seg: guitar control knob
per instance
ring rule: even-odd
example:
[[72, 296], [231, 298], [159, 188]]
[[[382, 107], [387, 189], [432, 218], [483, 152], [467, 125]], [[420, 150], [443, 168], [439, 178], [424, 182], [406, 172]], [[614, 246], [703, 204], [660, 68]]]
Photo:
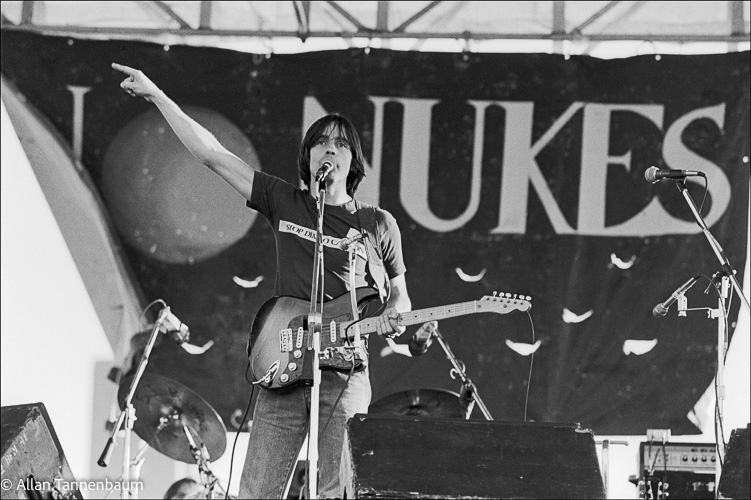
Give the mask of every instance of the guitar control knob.
[[298, 349], [293, 352], [293, 354], [294, 358], [299, 359], [302, 355], [302, 354], [301, 350]]
[[297, 367], [297, 364], [293, 362], [289, 363], [288, 367], [290, 371], [295, 371]]
[[284, 383], [288, 381], [289, 380], [289, 376], [286, 374], [282, 374], [280, 377], [280, 381]]

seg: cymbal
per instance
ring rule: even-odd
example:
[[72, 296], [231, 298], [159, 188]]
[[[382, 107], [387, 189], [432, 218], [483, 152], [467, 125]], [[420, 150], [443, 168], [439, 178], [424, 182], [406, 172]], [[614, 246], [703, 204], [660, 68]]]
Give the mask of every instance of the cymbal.
[[[203, 398], [185, 386], [169, 378], [154, 374], [144, 374], [141, 378], [132, 400], [136, 418], [133, 429], [138, 436], [159, 452], [173, 459], [190, 464], [196, 463], [183, 427], [188, 429], [199, 449], [204, 445], [208, 451], [210, 462], [220, 458], [226, 449], [226, 428], [219, 415]], [[118, 392], [118, 400], [122, 409], [134, 376], [129, 376], [121, 382]]]
[[370, 405], [368, 413], [373, 414], [384, 414], [449, 418], [464, 418], [464, 412], [460, 403], [460, 395], [451, 391], [440, 389], [413, 389], [395, 393], [382, 398]]

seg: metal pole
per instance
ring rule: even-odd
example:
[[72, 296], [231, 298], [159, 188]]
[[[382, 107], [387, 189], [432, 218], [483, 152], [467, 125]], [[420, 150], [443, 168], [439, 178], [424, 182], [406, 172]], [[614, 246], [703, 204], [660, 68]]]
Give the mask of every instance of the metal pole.
[[717, 390], [717, 403], [716, 422], [719, 432], [720, 439], [716, 441], [716, 447], [717, 459], [715, 467], [715, 499], [719, 498], [719, 487], [722, 465], [724, 458], [724, 401], [725, 397], [724, 374], [724, 360], [728, 347], [728, 332], [727, 332], [724, 314], [725, 309], [724, 302], [728, 295], [729, 287], [728, 277], [723, 275], [720, 286], [720, 296], [718, 299], [718, 308], [710, 311], [710, 316], [718, 320], [717, 374], [716, 378]]
[[454, 371], [460, 376], [464, 385], [471, 387], [478, 406], [487, 420], [494, 420], [484, 403], [480, 397], [476, 387], [466, 374], [463, 364], [455, 356], [443, 338], [437, 327], [433, 333], [436, 338], [443, 349], [447, 357], [451, 362], [454, 367]]

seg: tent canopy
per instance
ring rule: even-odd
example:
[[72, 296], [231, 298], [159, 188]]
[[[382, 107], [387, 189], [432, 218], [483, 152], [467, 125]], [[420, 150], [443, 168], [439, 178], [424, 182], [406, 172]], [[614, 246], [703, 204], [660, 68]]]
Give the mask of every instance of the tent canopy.
[[703, 42], [719, 46], [713, 52], [732, 51], [749, 42], [749, 1], [705, 1], [683, 2], [642, 1], [515, 1], [493, 2], [471, 1], [365, 1], [361, 2], [311, 1], [243, 2], [208, 1], [192, 2], [162, 1], [118, 2], [11, 1], [2, 3], [3, 28], [20, 29], [79, 36], [138, 39], [185, 45], [225, 46], [252, 52], [296, 52], [369, 46], [402, 50], [503, 52], [514, 51], [567, 52], [605, 57], [602, 45], [617, 41], [630, 41], [639, 46], [665, 42], [684, 44]]

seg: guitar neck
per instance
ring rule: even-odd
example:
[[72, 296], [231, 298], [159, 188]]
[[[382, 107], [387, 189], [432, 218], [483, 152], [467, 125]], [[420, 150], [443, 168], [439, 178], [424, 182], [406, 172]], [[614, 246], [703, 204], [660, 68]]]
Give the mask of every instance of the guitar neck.
[[[450, 318], [479, 312], [477, 300], [449, 305], [417, 310], [403, 313], [400, 313], [398, 321], [400, 326], [408, 326], [425, 322]], [[367, 334], [376, 332], [377, 318], [364, 319], [360, 324], [360, 330], [362, 334]]]

